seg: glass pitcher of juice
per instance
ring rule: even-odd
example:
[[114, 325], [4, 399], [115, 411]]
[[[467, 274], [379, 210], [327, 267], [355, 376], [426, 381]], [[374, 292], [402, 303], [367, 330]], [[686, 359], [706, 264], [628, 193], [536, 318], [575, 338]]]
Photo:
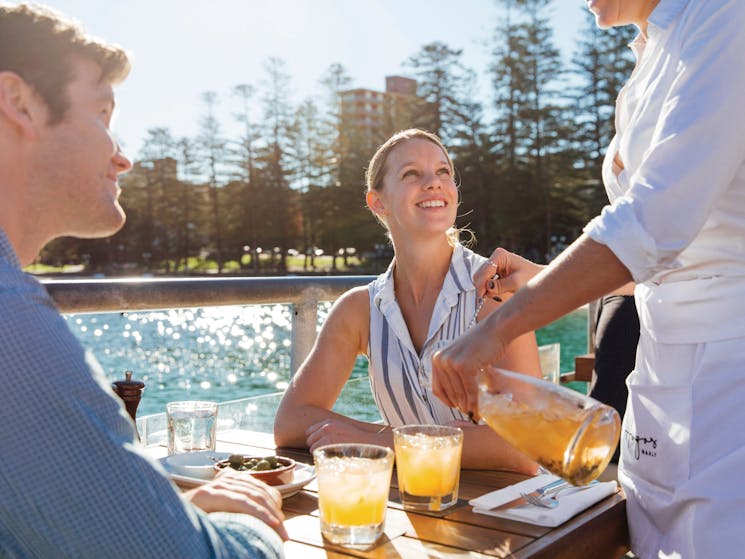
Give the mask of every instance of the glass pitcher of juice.
[[479, 413], [489, 426], [510, 444], [551, 472], [576, 485], [583, 485], [591, 482], [603, 472], [611, 459], [619, 440], [620, 432], [620, 419], [616, 410], [576, 391], [533, 377], [502, 369], [488, 367], [479, 372]]

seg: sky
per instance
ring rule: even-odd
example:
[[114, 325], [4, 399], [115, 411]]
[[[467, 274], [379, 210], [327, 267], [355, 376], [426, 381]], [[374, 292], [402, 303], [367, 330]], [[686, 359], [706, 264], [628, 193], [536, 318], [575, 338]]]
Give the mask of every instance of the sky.
[[[218, 117], [229, 135], [235, 101], [229, 93], [236, 84], [260, 85], [265, 75], [262, 63], [271, 56], [285, 59], [291, 79], [291, 98], [295, 102], [320, 93], [319, 79], [332, 63], [340, 62], [353, 78], [352, 86], [383, 90], [386, 76], [406, 73], [401, 63], [427, 43], [440, 40], [452, 48], [462, 49], [464, 64], [478, 72], [483, 100], [488, 100], [488, 43], [503, 13], [496, 0], [209, 0], [115, 0], [37, 0], [82, 22], [91, 34], [122, 45], [133, 54], [134, 64], [129, 78], [116, 89], [118, 110], [112, 127], [130, 157], [136, 159], [148, 128], [168, 127], [175, 137], [195, 136], [205, 109], [200, 95], [209, 90], [219, 94]], [[556, 43], [567, 62], [572, 55], [584, 15], [583, 0], [554, 0], [552, 11]]]

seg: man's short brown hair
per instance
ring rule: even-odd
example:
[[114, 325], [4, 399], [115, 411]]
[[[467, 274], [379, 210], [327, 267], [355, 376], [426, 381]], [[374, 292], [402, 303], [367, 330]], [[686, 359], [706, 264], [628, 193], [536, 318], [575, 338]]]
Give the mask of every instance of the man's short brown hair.
[[80, 24], [42, 6], [30, 4], [10, 5], [0, 4], [0, 72], [7, 71], [16, 73], [33, 88], [49, 107], [51, 124], [61, 121], [69, 105], [66, 87], [73, 78], [73, 63], [76, 58], [87, 59], [97, 64], [101, 70], [101, 81], [114, 85], [125, 79], [130, 69], [129, 56], [122, 48], [103, 42], [88, 35]]

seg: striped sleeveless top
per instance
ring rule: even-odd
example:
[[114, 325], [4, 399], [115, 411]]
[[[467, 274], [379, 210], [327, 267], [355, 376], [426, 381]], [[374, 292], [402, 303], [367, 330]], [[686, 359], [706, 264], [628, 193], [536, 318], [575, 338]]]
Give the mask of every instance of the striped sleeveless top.
[[476, 269], [487, 259], [458, 244], [454, 249], [447, 274], [435, 304], [426, 340], [419, 355], [414, 348], [407, 326], [395, 297], [393, 272], [394, 262], [389, 266], [388, 270], [368, 285], [370, 301], [370, 335], [367, 353], [369, 375], [373, 395], [384, 422], [394, 427], [412, 423], [433, 424], [442, 424], [455, 420], [468, 420], [466, 416], [456, 409], [447, 407], [431, 391], [431, 358], [437, 342], [453, 340], [465, 331], [475, 314], [478, 300], [472, 276]]

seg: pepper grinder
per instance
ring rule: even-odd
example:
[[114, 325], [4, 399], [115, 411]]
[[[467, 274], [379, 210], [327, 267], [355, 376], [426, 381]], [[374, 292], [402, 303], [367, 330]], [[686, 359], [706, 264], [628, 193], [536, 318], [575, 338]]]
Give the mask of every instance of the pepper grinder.
[[142, 396], [142, 392], [145, 386], [144, 382], [132, 380], [133, 372], [129, 370], [125, 372], [125, 380], [113, 382], [112, 387], [114, 391], [124, 402], [126, 410], [136, 425], [136, 412]]

